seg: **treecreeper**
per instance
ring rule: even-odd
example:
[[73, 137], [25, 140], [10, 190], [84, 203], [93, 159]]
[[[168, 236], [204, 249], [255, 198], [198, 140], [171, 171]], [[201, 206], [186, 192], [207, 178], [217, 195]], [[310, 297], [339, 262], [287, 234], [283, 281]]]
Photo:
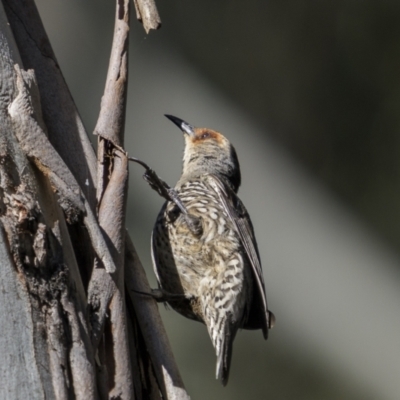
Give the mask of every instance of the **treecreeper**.
[[207, 128], [196, 128], [175, 116], [165, 115], [184, 132], [185, 143], [182, 174], [174, 189], [180, 202], [166, 201], [157, 218], [151, 239], [153, 265], [158, 280], [161, 297], [176, 311], [185, 317], [205, 323], [216, 353], [216, 376], [225, 386], [228, 381], [233, 342], [238, 329], [261, 329], [266, 340], [274, 321], [274, 316], [268, 308], [261, 263], [251, 219], [237, 193], [241, 182], [241, 173], [236, 151], [227, 138], [220, 133]]

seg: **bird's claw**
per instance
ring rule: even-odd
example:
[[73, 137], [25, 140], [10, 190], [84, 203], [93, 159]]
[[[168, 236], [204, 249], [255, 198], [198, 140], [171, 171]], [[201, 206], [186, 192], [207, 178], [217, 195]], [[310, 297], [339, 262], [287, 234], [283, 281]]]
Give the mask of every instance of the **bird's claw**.
[[184, 294], [176, 294], [168, 292], [160, 288], [156, 288], [158, 289], [150, 289], [150, 292], [144, 292], [136, 290], [133, 290], [134, 293], [153, 298], [156, 301], [161, 303], [174, 301], [178, 301], [186, 299], [186, 300], [190, 300], [192, 296], [187, 296]]
[[149, 167], [146, 163], [134, 157], [129, 157], [129, 160], [140, 164], [145, 168], [145, 172], [143, 175], [144, 180], [149, 184], [152, 189], [156, 191], [159, 195], [169, 201], [174, 202], [183, 214], [188, 214], [188, 212], [175, 189], [170, 187], [166, 182], [159, 178], [155, 171]]

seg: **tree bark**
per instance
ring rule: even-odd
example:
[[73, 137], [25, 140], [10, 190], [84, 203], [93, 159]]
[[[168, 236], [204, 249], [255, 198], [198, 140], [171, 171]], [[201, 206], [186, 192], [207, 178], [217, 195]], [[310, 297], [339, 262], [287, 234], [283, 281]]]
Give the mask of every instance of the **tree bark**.
[[[109, 398], [132, 399], [189, 399], [176, 366], [154, 299], [149, 296], [137, 296], [134, 291], [150, 290], [142, 267], [124, 227], [128, 171], [128, 159], [123, 147], [123, 136], [126, 102], [129, 19], [129, 1], [116, 0], [116, 22], [108, 76], [96, 133], [99, 138], [98, 162], [53, 53], [33, 0], [1, 0], [0, 5], [0, 319], [0, 353], [3, 358], [0, 368], [0, 399], [102, 399]], [[146, 30], [158, 27], [160, 23], [153, 1], [136, 0], [135, 5], [146, 18], [141, 18]]]

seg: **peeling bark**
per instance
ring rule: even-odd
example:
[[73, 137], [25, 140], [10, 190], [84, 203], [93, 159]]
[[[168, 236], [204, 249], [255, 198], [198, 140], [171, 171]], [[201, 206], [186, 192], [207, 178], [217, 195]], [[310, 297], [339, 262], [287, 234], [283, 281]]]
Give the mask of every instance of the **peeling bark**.
[[133, 0], [134, 2], [137, 19], [142, 23], [144, 28], [147, 34], [151, 29], [158, 30], [161, 26], [161, 20], [158, 13], [154, 0]]
[[[117, 0], [114, 39], [102, 108], [95, 132], [99, 138], [98, 162], [60, 70], [35, 6], [33, 0], [0, 0], [0, 332], [0, 353], [5, 361], [0, 364], [0, 398], [9, 399], [153, 399], [188, 399], [176, 365], [154, 301], [144, 302], [132, 294], [132, 288], [148, 288], [147, 281], [125, 229], [125, 215], [128, 174], [128, 158], [123, 148], [128, 64], [129, 0]], [[158, 17], [154, 2], [137, 0], [146, 31]], [[127, 277], [130, 281], [128, 297], [125, 292]]]
[[[0, 107], [1, 129], [0, 174], [2, 241], [2, 248], [7, 261], [2, 264], [1, 277], [10, 275], [10, 268], [15, 274], [14, 293], [23, 292], [19, 302], [21, 315], [25, 315], [24, 323], [29, 323], [30, 329], [13, 332], [16, 336], [10, 336], [10, 325], [6, 323], [2, 330], [2, 336], [10, 340], [19, 338], [18, 345], [29, 349], [27, 353], [36, 369], [35, 387], [39, 398], [54, 398], [58, 399], [74, 397], [87, 399], [96, 398], [94, 362], [88, 334], [85, 294], [68, 236], [65, 215], [74, 221], [83, 210], [69, 212], [70, 208], [62, 210], [62, 206], [68, 203], [75, 206], [76, 200], [71, 189], [66, 193], [62, 193], [65, 203], [56, 198], [52, 178], [37, 168], [37, 164], [30, 162], [37, 158], [29, 153], [26, 138], [41, 129], [32, 116], [40, 117], [39, 98], [38, 93], [32, 96], [22, 89], [23, 81], [34, 86], [34, 71], [24, 71], [19, 64], [20, 59], [11, 55], [19, 54], [14, 46], [11, 36], [0, 35], [2, 93]], [[2, 398], [19, 398], [20, 388], [15, 378], [8, 382], [3, 379], [0, 391], [4, 391]], [[79, 374], [85, 380], [79, 383], [76, 372], [82, 363], [87, 366]], [[19, 359], [17, 371], [32, 368]], [[71, 340], [73, 332], [79, 332], [80, 343]], [[36, 141], [34, 146], [47, 146], [46, 140]], [[10, 354], [8, 348], [3, 345], [0, 349], [1, 354]], [[4, 313], [8, 309], [3, 307], [1, 320], [6, 321], [8, 317]], [[11, 313], [14, 319], [21, 316]], [[52, 174], [57, 175], [57, 170]]]

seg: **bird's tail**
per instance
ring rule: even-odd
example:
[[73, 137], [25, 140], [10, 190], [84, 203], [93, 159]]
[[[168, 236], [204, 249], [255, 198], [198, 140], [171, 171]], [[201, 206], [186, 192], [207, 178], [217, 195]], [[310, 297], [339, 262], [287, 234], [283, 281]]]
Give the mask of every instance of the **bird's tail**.
[[221, 380], [221, 383], [225, 386], [228, 382], [232, 352], [233, 343], [235, 332], [232, 336], [232, 333], [228, 327], [225, 328], [225, 334], [220, 336], [220, 341], [215, 347], [217, 355], [216, 370], [216, 378]]

